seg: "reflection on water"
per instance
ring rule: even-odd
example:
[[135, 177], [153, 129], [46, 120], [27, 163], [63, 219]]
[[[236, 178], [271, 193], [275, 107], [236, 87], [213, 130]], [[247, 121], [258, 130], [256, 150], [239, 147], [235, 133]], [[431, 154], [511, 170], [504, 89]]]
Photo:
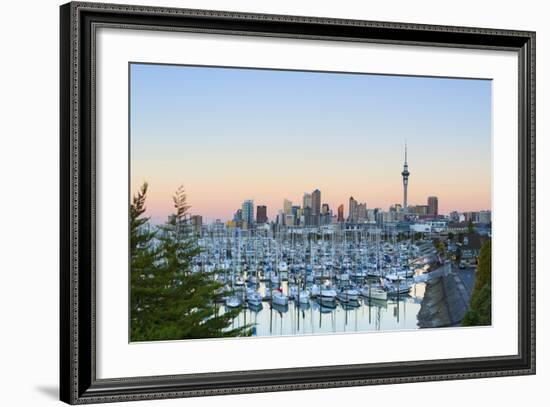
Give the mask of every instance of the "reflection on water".
[[[308, 304], [297, 305], [291, 300], [287, 306], [281, 306], [265, 301], [260, 305], [252, 307], [247, 305], [235, 320], [230, 328], [234, 328], [248, 324], [254, 324], [253, 335], [260, 336], [303, 335], [329, 333], [360, 332], [417, 329], [417, 316], [425, 290], [425, 283], [419, 283], [412, 286], [408, 296], [390, 297], [387, 301], [371, 300], [362, 297], [358, 301], [345, 304], [337, 302], [330, 304], [325, 303], [321, 305], [315, 300], [310, 300]], [[283, 292], [288, 293], [288, 286], [285, 281], [282, 285]], [[259, 292], [264, 293], [266, 287], [261, 283]]]

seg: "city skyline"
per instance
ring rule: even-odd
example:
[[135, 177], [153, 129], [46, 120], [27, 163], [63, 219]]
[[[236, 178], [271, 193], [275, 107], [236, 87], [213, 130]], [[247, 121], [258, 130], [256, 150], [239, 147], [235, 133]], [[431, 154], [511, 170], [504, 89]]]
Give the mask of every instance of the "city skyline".
[[[491, 82], [485, 80], [407, 77], [377, 75], [280, 71], [131, 64], [131, 195], [145, 181], [149, 182], [148, 215], [157, 223], [163, 222], [172, 211], [171, 196], [180, 184], [185, 187], [192, 213], [203, 216], [206, 224], [218, 219], [230, 220], [246, 199], [254, 200], [254, 213], [258, 205], [266, 206], [266, 216], [271, 222], [287, 200], [301, 207], [305, 192], [323, 191], [321, 202], [315, 202], [316, 211], [326, 202], [334, 214], [342, 203], [346, 209], [350, 196], [372, 208], [387, 210], [389, 206], [403, 203], [403, 147], [406, 139], [410, 175], [407, 194], [408, 205], [425, 205], [429, 196], [439, 197], [439, 213], [491, 209]], [[205, 109], [214, 116], [206, 117]]]

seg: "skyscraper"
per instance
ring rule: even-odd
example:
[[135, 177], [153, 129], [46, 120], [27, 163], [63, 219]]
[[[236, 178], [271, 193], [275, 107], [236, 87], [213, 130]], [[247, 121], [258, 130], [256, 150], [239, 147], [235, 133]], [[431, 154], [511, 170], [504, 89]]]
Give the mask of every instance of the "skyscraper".
[[247, 222], [247, 226], [251, 227], [254, 223], [254, 204], [253, 200], [245, 200], [242, 205], [242, 217], [243, 221]]
[[356, 221], [359, 222], [366, 222], [367, 218], [367, 208], [366, 203], [362, 203], [357, 205], [356, 214]]
[[[292, 215], [292, 203], [290, 200], [286, 199], [285, 198], [283, 205], [284, 220], [284, 224], [287, 224], [287, 220], [288, 216]], [[292, 225], [287, 225], [290, 226]]]
[[430, 196], [427, 201], [428, 207], [428, 215], [437, 216], [438, 214], [438, 198], [435, 196]]
[[404, 191], [403, 200], [403, 207], [404, 211], [407, 211], [407, 196], [408, 178], [410, 174], [408, 170], [407, 157], [407, 146], [405, 143], [405, 159], [402, 173], [401, 173], [403, 181], [403, 193]]
[[341, 204], [338, 206], [337, 213], [338, 213], [337, 220], [339, 222], [344, 222], [344, 206], [345, 205]]
[[256, 211], [256, 222], [259, 224], [263, 224], [267, 223], [267, 207], [264, 205], [258, 205]]
[[234, 222], [242, 222], [243, 218], [243, 213], [242, 209], [238, 209], [235, 213], [233, 219]]
[[310, 208], [311, 210], [312, 206], [312, 194], [308, 193], [304, 193], [303, 198], [303, 209]]
[[350, 197], [349, 200], [349, 208], [348, 221], [353, 222], [355, 222], [357, 219], [357, 208], [358, 202], [352, 197]]
[[320, 190], [316, 189], [317, 190], [314, 190], [311, 196], [312, 196], [312, 206], [313, 214], [317, 215], [320, 214], [321, 204], [321, 194]]
[[313, 223], [316, 227], [320, 224], [320, 220], [321, 200], [321, 194], [320, 190], [316, 189], [315, 189], [312, 194], [312, 207]]

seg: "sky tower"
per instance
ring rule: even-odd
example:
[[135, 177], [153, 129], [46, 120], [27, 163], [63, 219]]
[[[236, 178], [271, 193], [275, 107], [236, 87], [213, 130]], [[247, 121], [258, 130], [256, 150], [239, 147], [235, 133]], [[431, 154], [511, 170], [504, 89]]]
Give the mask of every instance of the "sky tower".
[[401, 173], [403, 180], [403, 209], [406, 213], [407, 209], [407, 196], [408, 178], [410, 174], [408, 170], [407, 157], [407, 145], [405, 142], [405, 159], [402, 173]]

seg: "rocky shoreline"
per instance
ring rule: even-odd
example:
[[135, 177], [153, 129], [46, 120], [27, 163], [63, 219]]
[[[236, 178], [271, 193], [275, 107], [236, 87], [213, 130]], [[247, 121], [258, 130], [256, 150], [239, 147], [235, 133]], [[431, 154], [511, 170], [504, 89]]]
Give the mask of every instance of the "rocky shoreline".
[[419, 328], [432, 328], [456, 326], [460, 326], [468, 308], [469, 298], [470, 295], [459, 275], [451, 271], [449, 266], [440, 271], [426, 282], [426, 292], [417, 317]]

